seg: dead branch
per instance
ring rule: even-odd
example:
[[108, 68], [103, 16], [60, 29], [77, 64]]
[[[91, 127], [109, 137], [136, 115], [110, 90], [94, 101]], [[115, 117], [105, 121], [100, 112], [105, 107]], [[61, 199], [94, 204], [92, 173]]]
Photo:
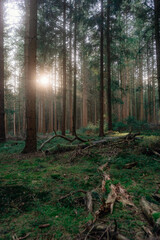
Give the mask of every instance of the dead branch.
[[159, 202], [160, 202], [160, 194], [154, 194], [152, 195], [155, 200]]
[[[141, 197], [140, 204], [141, 208], [143, 213], [147, 219], [149, 223], [153, 226], [156, 233], [160, 234], [160, 218], [156, 219], [158, 218], [154, 218], [154, 215], [159, 214], [159, 210], [158, 213], [156, 208], [156, 210], [154, 209], [153, 208], [153, 204], [149, 203], [146, 199], [142, 198]], [[155, 207], [157, 208], [157, 206]]]
[[125, 164], [123, 168], [126, 169], [130, 169], [136, 166], [137, 166], [138, 162], [134, 162], [126, 164]]
[[152, 151], [156, 156], [160, 157], [160, 154], [156, 151], [152, 150]]
[[142, 226], [142, 228], [147, 236], [148, 237], [153, 237], [153, 235], [151, 231], [149, 230], [151, 229], [146, 228], [148, 227]]
[[23, 240], [30, 236], [30, 233], [27, 234], [23, 237], [19, 237], [19, 240]]
[[93, 225], [90, 229], [86, 235], [87, 236], [83, 239], [86, 240], [87, 240], [88, 237], [92, 230], [94, 229], [95, 225]]
[[50, 226], [50, 224], [43, 224], [38, 227], [41, 229], [46, 228]]
[[65, 137], [67, 136], [57, 134], [55, 130], [53, 130], [55, 135], [46, 140], [40, 147], [38, 151], [41, 151], [44, 146], [48, 143], [55, 138], [60, 138], [65, 139], [65, 140], [70, 142], [71, 143], [72, 143], [76, 140], [78, 140], [85, 143], [85, 142], [89, 141], [87, 139], [87, 141], [83, 139], [81, 139], [78, 135], [77, 137], [77, 133], [74, 138], [70, 139], [72, 138]]
[[84, 190], [76, 190], [78, 191], [74, 191], [69, 193], [64, 196], [63, 196], [57, 201], [61, 201], [71, 196], [72, 196], [77, 193], [82, 193], [86, 194], [88, 192]]
[[92, 193], [91, 192], [87, 192], [86, 195], [86, 204], [88, 212], [92, 213], [93, 209], [92, 195]]

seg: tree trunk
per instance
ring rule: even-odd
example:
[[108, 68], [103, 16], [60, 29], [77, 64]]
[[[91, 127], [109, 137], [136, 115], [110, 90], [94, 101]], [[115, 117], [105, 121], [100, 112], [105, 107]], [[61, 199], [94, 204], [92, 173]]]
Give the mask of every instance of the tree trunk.
[[25, 149], [24, 147], [23, 153], [28, 153], [37, 151], [36, 127], [36, 54], [37, 24], [37, 0], [30, 0], [30, 9], [29, 30], [29, 36], [28, 57], [28, 78], [26, 82], [26, 109], [27, 129], [27, 135], [25, 145]]
[[23, 118], [23, 134], [27, 133], [26, 132], [26, 90], [27, 86], [28, 72], [28, 54], [29, 38], [29, 14], [30, 16], [29, 9], [29, 1], [27, 0], [25, 0], [25, 36], [24, 43], [25, 41], [24, 50], [24, 82], [25, 92], [24, 101]]
[[157, 64], [157, 71], [158, 87], [159, 103], [159, 109], [160, 107], [160, 1], [158, 0], [154, 0], [154, 4], [155, 20], [155, 32], [156, 48]]
[[57, 60], [55, 55], [55, 79], [54, 94], [54, 130], [57, 131], [57, 104], [56, 93], [57, 95], [56, 91], [57, 77], [57, 73], [56, 69], [57, 65]]
[[66, 0], [64, 0], [63, 5], [63, 103], [62, 120], [62, 135], [65, 135], [66, 123]]
[[77, 13], [77, 3], [75, 0], [75, 17], [74, 32], [74, 83], [73, 98], [73, 120], [72, 135], [76, 135], [76, 108], [77, 98], [76, 94], [77, 90], [77, 79], [76, 81], [77, 73], [77, 59], [76, 61], [77, 55], [77, 18], [76, 20], [77, 16], [76, 17]]
[[100, 44], [100, 123], [99, 132], [99, 136], [102, 137], [104, 136], [104, 76], [103, 59], [103, 49], [104, 51], [103, 41], [104, 35], [103, 37], [104, 31], [104, 26], [103, 28], [104, 21], [104, 17], [103, 4], [103, 0], [101, 0], [101, 18], [100, 29], [101, 33]]
[[45, 101], [45, 96], [46, 98], [45, 90], [47, 89], [43, 89], [42, 92], [42, 131], [44, 135], [46, 132], [46, 115], [45, 112], [46, 114]]
[[84, 53], [82, 55], [82, 80], [83, 78], [82, 82], [83, 80], [82, 85], [83, 83], [82, 89], [83, 87], [82, 94], [82, 100], [83, 104], [81, 105], [83, 105], [82, 110], [83, 110], [82, 115], [83, 119], [82, 117], [82, 126], [85, 127], [87, 126], [88, 120], [88, 115], [87, 100], [87, 87], [86, 76], [87, 78], [86, 69], [86, 61]]
[[156, 96], [155, 91], [156, 93], [155, 89], [155, 85], [154, 70], [154, 64], [155, 66], [154, 61], [154, 43], [153, 34], [152, 36], [152, 94], [153, 108], [153, 117], [152, 119], [153, 123], [156, 123]]
[[6, 137], [5, 134], [5, 119], [4, 100], [4, 46], [4, 41], [3, 36], [4, 30], [3, 13], [4, 11], [3, 6], [3, 2], [5, 2], [1, 0], [0, 3], [0, 142], [4, 142]]
[[110, 8], [111, 2], [112, 1], [108, 0], [107, 11], [107, 78], [108, 82], [107, 91], [107, 106], [108, 112], [107, 110], [108, 114], [108, 130], [112, 130], [112, 112], [111, 95], [111, 58], [110, 54], [111, 56], [110, 47]]
[[150, 62], [148, 50], [149, 46], [147, 44], [147, 67], [148, 81], [148, 117], [147, 117], [149, 124], [151, 121], [151, 82], [150, 67]]
[[70, 29], [69, 44], [69, 113], [70, 111], [69, 120], [69, 124], [70, 132], [72, 132], [73, 120], [73, 115], [72, 117], [73, 112], [72, 105], [72, 11], [71, 0], [70, 1]]
[[13, 131], [15, 137], [16, 135], [16, 105], [14, 100], [14, 108], [13, 121]]
[[143, 59], [142, 55], [140, 55], [139, 60], [139, 78], [140, 92], [140, 121], [143, 121], [144, 119], [144, 113], [143, 109], [144, 111], [143, 98]]

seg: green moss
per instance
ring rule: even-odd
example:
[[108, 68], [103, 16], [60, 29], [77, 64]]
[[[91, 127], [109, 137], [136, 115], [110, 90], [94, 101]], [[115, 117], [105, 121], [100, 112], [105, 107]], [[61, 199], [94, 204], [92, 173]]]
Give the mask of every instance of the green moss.
[[160, 218], [160, 212], [155, 212], [157, 213], [153, 213], [152, 215], [155, 222]]

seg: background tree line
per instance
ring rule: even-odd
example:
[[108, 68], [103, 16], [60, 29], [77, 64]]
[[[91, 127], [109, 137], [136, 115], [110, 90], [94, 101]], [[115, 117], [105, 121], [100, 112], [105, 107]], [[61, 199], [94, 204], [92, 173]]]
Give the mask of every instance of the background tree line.
[[[111, 130], [116, 126], [121, 126], [130, 121], [137, 121], [158, 124], [159, 120], [160, 82], [160, 4], [158, 0], [138, 0], [134, 1], [126, 0], [117, 1], [95, 0], [82, 1], [66, 0], [60, 1], [56, 0], [22, 1], [17, 2], [21, 17], [21, 21], [15, 28], [12, 35], [10, 26], [5, 24], [5, 12], [8, 8], [7, 1], [0, 1], [0, 121], [5, 123], [0, 125], [0, 135], [2, 140], [8, 135], [21, 136], [26, 134], [26, 107], [36, 101], [35, 110], [37, 114], [34, 118], [38, 133], [49, 133], [60, 130], [64, 136], [67, 130], [76, 136], [76, 129], [86, 128], [89, 122], [99, 126], [99, 135], [103, 137], [105, 128]], [[36, 89], [32, 89], [31, 76], [36, 63]], [[31, 103], [27, 102], [26, 88], [29, 93], [33, 90], [33, 96], [36, 90], [36, 97]], [[32, 37], [36, 40], [33, 49], [30, 44]], [[37, 64], [34, 59], [37, 52]], [[31, 36], [33, 29], [36, 36]], [[37, 20], [32, 16], [37, 14]]]

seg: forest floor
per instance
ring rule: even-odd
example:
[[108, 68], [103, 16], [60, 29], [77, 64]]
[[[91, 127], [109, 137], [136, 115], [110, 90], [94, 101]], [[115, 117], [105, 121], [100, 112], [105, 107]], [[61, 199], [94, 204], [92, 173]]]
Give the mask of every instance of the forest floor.
[[[44, 240], [59, 239], [64, 240], [77, 239], [110, 239], [105, 237], [107, 227], [113, 228], [117, 227], [119, 233], [131, 240], [138, 239], [145, 239], [145, 234], [144, 227], [153, 231], [142, 213], [139, 202], [142, 196], [144, 198], [160, 207], [160, 203], [155, 200], [152, 196], [155, 192], [160, 194], [160, 157], [150, 153], [149, 148], [160, 140], [160, 132], [146, 132], [142, 134], [143, 138], [135, 141], [118, 143], [110, 141], [108, 144], [95, 146], [86, 150], [66, 152], [47, 156], [43, 153], [39, 153], [27, 155], [19, 154], [24, 146], [24, 141], [18, 141], [10, 140], [3, 144], [0, 144], [0, 213], [0, 239], [13, 240], [31, 239]], [[94, 221], [95, 213], [102, 205], [102, 192], [101, 188], [102, 182], [102, 173], [98, 170], [101, 165], [108, 163], [106, 170], [111, 179], [105, 185], [106, 190], [103, 196], [106, 200], [109, 193], [111, 184], [119, 184], [126, 189], [136, 208], [127, 205], [123, 205], [119, 200], [114, 205], [112, 214], [108, 212], [100, 214], [92, 227], [88, 228], [86, 226]], [[90, 213], [86, 207], [86, 193], [92, 192], [93, 211]], [[47, 145], [50, 147], [56, 144], [64, 143], [63, 139], [55, 139]], [[128, 163], [135, 163], [135, 166], [127, 169]], [[106, 227], [101, 232], [102, 225]], [[45, 140], [41, 139], [39, 145]], [[95, 138], [94, 134], [89, 138]], [[99, 230], [95, 228], [99, 225]]]

